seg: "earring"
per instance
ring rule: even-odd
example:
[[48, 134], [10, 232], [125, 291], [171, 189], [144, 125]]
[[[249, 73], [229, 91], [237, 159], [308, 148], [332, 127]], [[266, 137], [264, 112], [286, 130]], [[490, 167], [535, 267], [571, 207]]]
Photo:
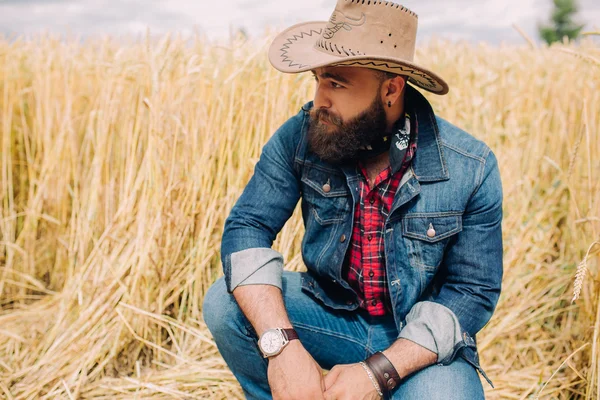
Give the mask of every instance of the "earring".
[[388, 105], [387, 103], [388, 107], [390, 107], [391, 109], [392, 103], [391, 105], [391, 101], [388, 101]]

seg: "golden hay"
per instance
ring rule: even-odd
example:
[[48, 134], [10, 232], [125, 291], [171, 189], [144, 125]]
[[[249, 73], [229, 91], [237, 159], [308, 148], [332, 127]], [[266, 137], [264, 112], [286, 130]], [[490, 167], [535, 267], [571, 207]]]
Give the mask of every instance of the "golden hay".
[[[110, 39], [79, 42], [46, 38], [0, 42], [0, 399], [241, 398], [242, 393], [216, 349], [202, 320], [201, 302], [206, 289], [220, 275], [219, 244], [224, 220], [251, 174], [262, 147], [274, 130], [312, 97], [313, 85], [309, 75], [283, 75], [268, 65], [264, 43], [233, 42], [221, 46], [198, 39], [188, 42], [168, 36], [160, 40], [125, 43]], [[483, 367], [497, 386], [495, 390], [484, 384], [489, 399], [565, 398], [599, 399], [600, 289], [598, 284], [600, 221], [600, 49], [589, 37], [582, 44], [549, 48], [507, 47], [431, 42], [417, 54], [420, 61], [448, 79], [452, 89], [447, 97], [428, 96], [439, 114], [487, 142], [499, 157], [505, 193], [505, 286], [495, 316], [478, 336]], [[283, 253], [289, 270], [301, 270], [300, 242], [304, 229], [297, 211], [279, 236], [275, 246]]]

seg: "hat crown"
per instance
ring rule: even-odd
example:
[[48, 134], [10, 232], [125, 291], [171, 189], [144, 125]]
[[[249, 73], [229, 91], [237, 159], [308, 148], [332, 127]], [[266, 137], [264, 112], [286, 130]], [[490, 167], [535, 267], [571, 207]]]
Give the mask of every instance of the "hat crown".
[[389, 1], [357, 0], [338, 0], [337, 4], [319, 39], [315, 43], [316, 50], [342, 57], [368, 55], [397, 58], [412, 62], [414, 59], [418, 18], [416, 14], [403, 6]]

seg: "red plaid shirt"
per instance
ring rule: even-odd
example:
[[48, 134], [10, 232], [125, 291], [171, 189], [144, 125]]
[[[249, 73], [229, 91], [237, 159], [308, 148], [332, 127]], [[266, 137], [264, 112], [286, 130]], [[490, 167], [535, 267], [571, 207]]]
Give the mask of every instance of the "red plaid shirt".
[[[392, 174], [391, 166], [380, 172], [371, 186], [367, 181], [368, 174], [361, 162], [358, 166], [361, 172], [359, 176], [359, 200], [355, 206], [353, 231], [351, 239], [351, 245], [344, 269], [344, 278], [358, 295], [360, 307], [367, 310], [370, 315], [381, 316], [391, 312], [391, 304], [387, 282], [385, 259], [384, 234], [384, 226], [401, 179], [403, 175], [408, 168], [416, 150], [416, 140], [409, 144], [402, 165], [396, 173]], [[410, 126], [416, 131], [416, 120]]]

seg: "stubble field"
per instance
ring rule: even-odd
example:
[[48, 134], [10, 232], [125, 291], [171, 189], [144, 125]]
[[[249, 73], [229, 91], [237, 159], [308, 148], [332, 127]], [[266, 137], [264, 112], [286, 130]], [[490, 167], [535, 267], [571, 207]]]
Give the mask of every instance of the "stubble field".
[[[10, 41], [0, 38], [0, 399], [23, 399], [242, 398], [241, 391], [216, 349], [202, 319], [201, 298], [220, 273], [219, 247], [224, 219], [250, 177], [262, 147], [276, 128], [313, 97], [313, 82], [309, 75], [284, 75], [269, 66], [264, 43], [236, 41], [223, 45], [167, 38], [124, 43], [111, 38], [77, 42], [46, 38]], [[497, 155], [503, 179], [505, 272], [503, 291], [496, 313], [478, 336], [482, 365], [497, 387], [485, 386], [488, 399], [599, 399], [600, 281], [600, 47], [589, 38], [577, 45], [492, 47], [432, 41], [418, 52], [418, 61], [444, 76], [452, 88], [446, 97], [427, 95], [440, 115], [485, 141]], [[297, 211], [274, 243], [291, 271], [304, 269], [299, 251], [304, 227]]]

